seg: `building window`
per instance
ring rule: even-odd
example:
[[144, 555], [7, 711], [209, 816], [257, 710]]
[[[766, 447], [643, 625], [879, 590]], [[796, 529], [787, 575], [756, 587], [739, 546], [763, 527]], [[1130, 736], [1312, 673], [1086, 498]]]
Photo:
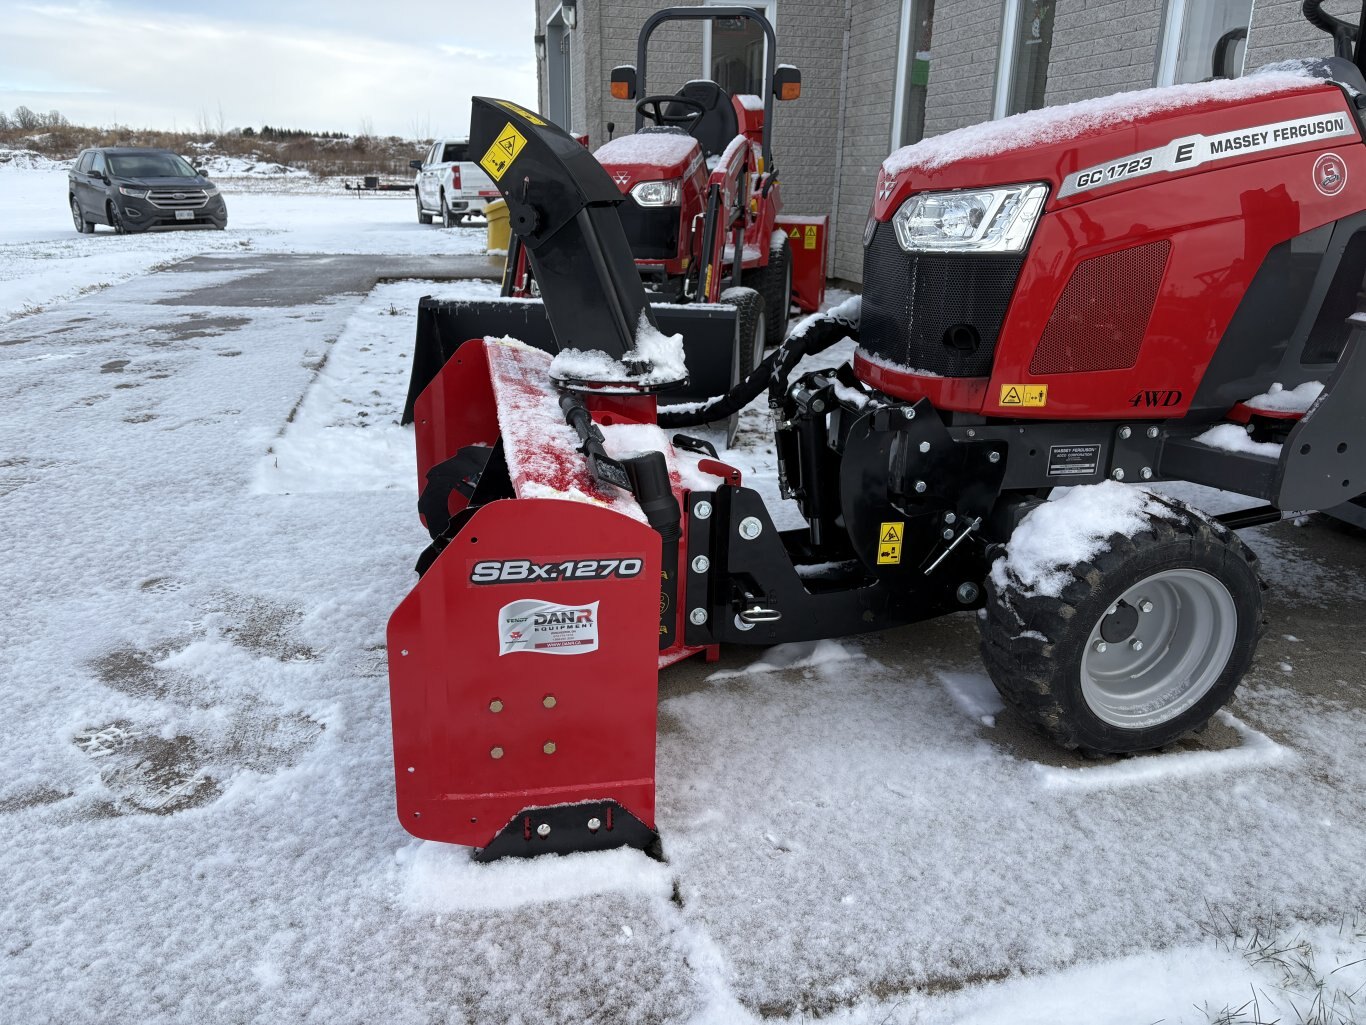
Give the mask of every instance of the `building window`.
[[1001, 49], [993, 116], [1002, 117], [1039, 108], [1045, 105], [1049, 59], [1052, 43], [1055, 0], [1006, 0]]
[[891, 144], [893, 148], [917, 142], [924, 138], [926, 98], [930, 73], [934, 0], [903, 0]]
[[[725, 18], [704, 24], [703, 51], [703, 77], [714, 81], [730, 94], [751, 94], [763, 96], [767, 90], [764, 74], [767, 41], [763, 29], [753, 20], [746, 18]], [[758, 10], [776, 27], [776, 3], [772, 0], [752, 0], [742, 5]], [[707, 0], [706, 6], [731, 5], [730, 0]]]
[[1155, 84], [1166, 85], [1197, 82], [1215, 78], [1234, 78], [1242, 74], [1253, 0], [1168, 0]]

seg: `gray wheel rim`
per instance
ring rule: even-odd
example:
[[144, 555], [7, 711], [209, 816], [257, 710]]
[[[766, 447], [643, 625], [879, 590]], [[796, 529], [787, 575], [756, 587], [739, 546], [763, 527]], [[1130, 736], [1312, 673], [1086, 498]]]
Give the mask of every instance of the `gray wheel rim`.
[[[1091, 630], [1081, 662], [1081, 692], [1092, 712], [1105, 723], [1122, 728], [1139, 729], [1168, 723], [1190, 709], [1211, 690], [1228, 663], [1238, 634], [1238, 610], [1228, 589], [1212, 575], [1196, 569], [1172, 569], [1153, 574], [1129, 588], [1102, 615]], [[1106, 619], [1122, 602], [1138, 610], [1138, 622], [1129, 638], [1107, 643], [1101, 633]]]
[[79, 232], [83, 227], [83, 220], [77, 200], [73, 197], [71, 200], [71, 208], [74, 225]]

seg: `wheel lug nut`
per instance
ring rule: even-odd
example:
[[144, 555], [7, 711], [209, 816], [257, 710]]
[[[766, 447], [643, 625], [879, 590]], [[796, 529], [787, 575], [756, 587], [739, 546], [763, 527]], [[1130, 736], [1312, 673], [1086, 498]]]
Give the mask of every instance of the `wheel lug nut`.
[[1096, 653], [1105, 653], [1108, 649], [1108, 644], [1103, 640], [1098, 640], [1094, 642], [1093, 649]]
[[1144, 646], [1142, 640], [1135, 638], [1130, 641], [1130, 648], [1136, 652], [1142, 651]]
[[1151, 613], [1155, 607], [1150, 600], [1144, 599], [1139, 602], [1139, 607], [1142, 613]]

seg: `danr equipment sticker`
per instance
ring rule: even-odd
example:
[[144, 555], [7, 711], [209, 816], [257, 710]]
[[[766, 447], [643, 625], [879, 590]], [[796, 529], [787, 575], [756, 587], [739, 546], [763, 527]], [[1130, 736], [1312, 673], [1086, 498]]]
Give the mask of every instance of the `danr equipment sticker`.
[[520, 599], [503, 606], [498, 617], [500, 656], [516, 652], [528, 652], [561, 655], [584, 654], [598, 650], [598, 602], [575, 605], [565, 605], [534, 599]]

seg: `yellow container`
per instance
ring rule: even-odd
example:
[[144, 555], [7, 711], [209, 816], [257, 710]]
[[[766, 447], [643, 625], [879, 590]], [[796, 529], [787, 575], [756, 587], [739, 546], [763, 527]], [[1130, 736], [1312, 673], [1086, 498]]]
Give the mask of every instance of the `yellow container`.
[[500, 199], [488, 202], [485, 208], [485, 214], [487, 221], [487, 250], [491, 253], [499, 253], [506, 254], [510, 240], [510, 230], [509, 215], [506, 203]]

